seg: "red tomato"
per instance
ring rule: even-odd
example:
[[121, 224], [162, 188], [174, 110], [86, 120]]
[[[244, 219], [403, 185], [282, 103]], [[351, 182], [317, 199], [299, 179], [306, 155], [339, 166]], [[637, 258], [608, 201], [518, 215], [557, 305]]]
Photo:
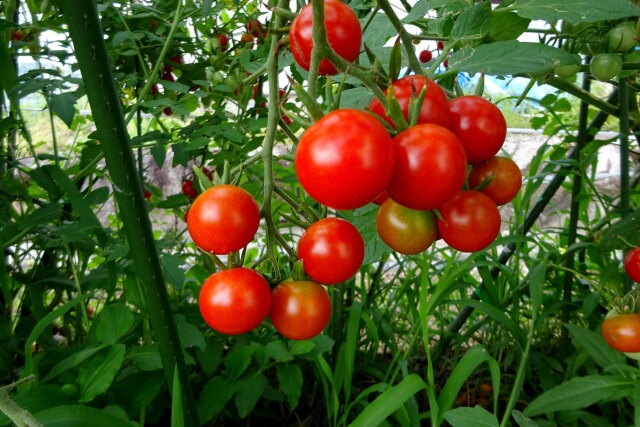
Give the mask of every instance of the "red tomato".
[[640, 247], [637, 247], [630, 250], [625, 256], [623, 262], [624, 267], [625, 271], [630, 278], [635, 282], [640, 282]]
[[425, 51], [421, 51], [419, 55], [419, 60], [421, 63], [425, 63], [431, 61], [433, 57], [432, 52], [428, 50], [423, 50]]
[[224, 34], [220, 34], [216, 36], [220, 44], [220, 48], [222, 52], [225, 52], [227, 50], [228, 42], [228, 36]]
[[171, 116], [173, 115], [173, 111], [171, 107], [165, 107], [163, 110], [164, 114], [167, 116]]
[[605, 319], [602, 328], [602, 334], [607, 343], [613, 348], [619, 351], [627, 353], [640, 353], [640, 314], [619, 314]]
[[161, 77], [161, 79], [166, 81], [173, 82], [175, 81], [175, 79], [171, 72], [165, 72]]
[[388, 199], [379, 208], [376, 218], [376, 224], [378, 233], [382, 240], [390, 247], [397, 252], [408, 255], [417, 254], [424, 251], [433, 244], [437, 237], [437, 230], [436, 219], [434, 215], [431, 211], [420, 211], [407, 208], [399, 204], [392, 199]]
[[199, 305], [200, 311], [206, 323], [215, 330], [224, 334], [235, 335], [246, 333], [258, 326], [266, 317], [270, 310], [271, 293], [267, 282], [260, 274], [251, 269], [242, 267], [220, 271], [213, 274], [203, 284], [199, 297]]
[[444, 49], [444, 45], [442, 41], [438, 41], [437, 44], [437, 48], [438, 50], [442, 50]]
[[158, 84], [155, 83], [151, 85], [150, 91], [152, 95], [155, 95], [159, 93], [159, 91]]
[[146, 200], [150, 199], [151, 198], [153, 194], [149, 191], [145, 189], [144, 192], [144, 196]]
[[[432, 123], [440, 125], [444, 127], [449, 127], [450, 119], [449, 103], [445, 94], [437, 83], [423, 76], [410, 75], [402, 78], [392, 84], [393, 94], [401, 108], [404, 116], [408, 121], [409, 113], [409, 103], [412, 92], [412, 84], [415, 89], [415, 96], [417, 97], [424, 86], [427, 81], [427, 90], [420, 111], [417, 124]], [[374, 98], [369, 105], [369, 109], [374, 113], [385, 119], [389, 124], [395, 128], [395, 124], [388, 118], [382, 105], [378, 99]], [[385, 89], [385, 96], [387, 92]]]
[[389, 200], [389, 195], [387, 191], [385, 190], [379, 194], [376, 198], [372, 200], [372, 203], [374, 203], [378, 205], [382, 205], [388, 198]]
[[416, 210], [431, 210], [437, 208], [457, 194], [463, 188], [466, 172], [466, 160], [463, 148], [456, 136], [444, 127], [433, 124], [423, 124], [412, 127], [394, 137], [394, 149], [395, 164], [393, 174], [387, 189], [392, 199], [404, 206]]
[[346, 220], [338, 218], [326, 218], [311, 224], [299, 240], [298, 247], [298, 256], [303, 262], [303, 266], [307, 275], [315, 281], [325, 284], [335, 284], [347, 280], [357, 272], [361, 265], [364, 258], [364, 242], [358, 230]]
[[511, 201], [517, 194], [521, 187], [522, 181], [521, 171], [515, 162], [508, 158], [496, 156], [483, 163], [475, 165], [469, 175], [469, 187], [473, 189], [491, 176], [493, 177], [490, 183], [480, 190], [482, 192], [487, 195], [498, 205], [503, 205]]
[[254, 37], [252, 34], [246, 33], [242, 35], [240, 40], [242, 44], [243, 43], [252, 43], [254, 39]]
[[289, 281], [281, 282], [273, 291], [271, 299], [270, 320], [278, 332], [289, 339], [298, 340], [309, 339], [321, 333], [329, 321], [331, 314], [331, 300], [325, 289], [320, 285], [311, 281]]
[[443, 219], [438, 219], [438, 231], [446, 243], [454, 249], [464, 252], [474, 252], [484, 249], [492, 243], [500, 232], [501, 217], [495, 202], [486, 195], [477, 191], [461, 191], [451, 200], [438, 209]]
[[489, 159], [497, 154], [503, 145], [506, 137], [506, 122], [503, 115], [495, 105], [481, 97], [469, 95], [456, 98], [450, 102], [451, 114], [451, 122], [449, 128], [459, 137], [467, 155], [467, 161], [471, 164], [477, 164]]
[[368, 203], [386, 188], [393, 171], [393, 143], [384, 126], [372, 116], [361, 111], [349, 109], [340, 109], [327, 114], [307, 129], [299, 141], [295, 156], [295, 170], [301, 184], [311, 197], [320, 203], [331, 208], [343, 210], [355, 209]]
[[182, 187], [182, 191], [184, 195], [188, 197], [190, 199], [194, 199], [198, 196], [198, 192], [195, 187], [194, 183], [192, 180], [188, 180], [183, 183]]
[[195, 200], [190, 209], [187, 221], [187, 228], [195, 244], [205, 251], [217, 254], [224, 254], [241, 249], [252, 240], [259, 226], [260, 216], [258, 205], [251, 195], [242, 188], [230, 185], [220, 185], [209, 188], [205, 191]]
[[[337, 54], [346, 60], [352, 62], [358, 57], [362, 38], [362, 32], [360, 24], [356, 15], [347, 5], [337, 0], [324, 0], [325, 25], [328, 42]], [[289, 35], [291, 50], [295, 60], [304, 70], [309, 70], [313, 45], [312, 34], [312, 6], [309, 2], [293, 20], [290, 28]], [[318, 71], [320, 75], [331, 75], [339, 73], [334, 65], [325, 58], [320, 62]]]

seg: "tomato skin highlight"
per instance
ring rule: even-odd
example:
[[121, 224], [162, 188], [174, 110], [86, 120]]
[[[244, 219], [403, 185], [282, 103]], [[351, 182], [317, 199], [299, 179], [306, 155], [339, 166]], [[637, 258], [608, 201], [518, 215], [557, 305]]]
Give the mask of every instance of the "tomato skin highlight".
[[349, 109], [340, 109], [327, 114], [307, 129], [300, 139], [295, 154], [295, 170], [299, 181], [308, 194], [318, 202], [333, 209], [344, 210], [356, 209], [369, 203], [386, 188], [393, 171], [393, 143], [384, 126], [372, 116], [361, 111]]
[[330, 320], [332, 307], [330, 298], [324, 287], [312, 281], [288, 281], [281, 282], [273, 291], [271, 299], [270, 320], [278, 332], [287, 338], [295, 340], [304, 340], [309, 339], [321, 333]]
[[602, 328], [602, 334], [606, 342], [613, 348], [621, 352], [630, 353], [640, 353], [640, 314], [632, 313], [634, 314], [619, 314], [605, 319]]
[[260, 216], [258, 205], [251, 195], [242, 188], [230, 185], [218, 185], [208, 189], [195, 200], [189, 210], [187, 221], [187, 228], [195, 244], [205, 251], [223, 255], [240, 249], [247, 245], [253, 238], [259, 226]]
[[199, 297], [199, 308], [206, 323], [216, 331], [230, 335], [236, 335], [248, 332], [255, 328], [265, 319], [269, 312], [271, 299], [271, 292], [265, 279], [258, 273], [251, 269], [242, 267], [219, 271], [211, 275], [202, 286]]
[[[337, 0], [325, 0], [324, 5], [326, 34], [329, 44], [337, 54], [352, 63], [359, 56], [362, 37], [362, 30], [356, 14], [345, 4]], [[309, 70], [313, 46], [312, 33], [312, 6], [310, 2], [301, 9], [298, 15], [293, 19], [289, 33], [290, 47], [295, 60], [304, 70]], [[319, 75], [333, 75], [339, 72], [328, 59], [324, 59], [320, 62], [318, 71]]]
[[623, 262], [624, 268], [627, 275], [635, 282], [640, 282], [640, 247], [637, 247], [630, 250], [625, 256]]
[[427, 249], [434, 243], [437, 238], [438, 233], [435, 215], [430, 211], [418, 211], [407, 208], [399, 204], [392, 199], [387, 199], [380, 207], [376, 216], [376, 223], [377, 231], [382, 240], [390, 247], [397, 252], [402, 254], [409, 255], [417, 254]]
[[506, 137], [506, 121], [500, 110], [493, 104], [485, 99], [477, 96], [469, 95], [456, 98], [450, 102], [451, 118], [450, 129], [460, 139], [467, 156], [467, 161], [471, 164], [476, 164], [487, 160], [496, 155], [503, 145]]
[[520, 170], [516, 163], [512, 160], [505, 157], [495, 156], [487, 161], [474, 166], [468, 177], [469, 187], [473, 189], [478, 186], [490, 176], [493, 176], [492, 181], [479, 191], [489, 196], [498, 206], [503, 205], [509, 202], [516, 196], [520, 189], [522, 184], [522, 175]]
[[491, 244], [500, 232], [501, 219], [499, 211], [494, 201], [486, 195], [477, 191], [461, 191], [451, 200], [438, 209], [442, 218], [438, 220], [438, 231], [445, 242], [454, 249], [464, 252], [474, 252], [482, 250]]
[[303, 266], [306, 273], [310, 278], [317, 282], [329, 285], [345, 281], [352, 277], [361, 267], [364, 256], [364, 242], [358, 230], [348, 221], [338, 218], [325, 218], [312, 224], [301, 237], [298, 244], [298, 256], [303, 262]]
[[414, 126], [394, 137], [394, 150], [395, 164], [392, 177], [387, 188], [390, 197], [403, 206], [416, 210], [429, 210], [436, 209], [456, 195], [463, 187], [466, 175], [466, 158], [464, 150], [458, 138], [446, 128], [433, 124], [424, 124]]
[[[424, 76], [410, 75], [395, 81], [392, 85], [393, 94], [401, 108], [404, 116], [408, 121], [409, 107], [409, 103], [412, 92], [412, 84], [415, 88], [416, 98], [426, 83], [427, 89], [420, 111], [417, 124], [433, 123], [444, 127], [448, 127], [450, 123], [450, 111], [449, 102], [445, 94], [438, 84]], [[374, 98], [369, 105], [369, 109], [374, 113], [385, 119], [391, 126], [395, 128], [395, 124], [386, 115], [384, 108], [378, 99]], [[387, 94], [388, 89], [383, 92]]]

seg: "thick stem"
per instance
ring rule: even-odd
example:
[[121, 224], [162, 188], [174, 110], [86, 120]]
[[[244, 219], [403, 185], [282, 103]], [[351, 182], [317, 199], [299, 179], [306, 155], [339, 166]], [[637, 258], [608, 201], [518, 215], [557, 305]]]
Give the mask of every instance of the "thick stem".
[[405, 27], [396, 14], [391, 4], [386, 0], [378, 0], [377, 3], [378, 7], [383, 10], [398, 33], [407, 53], [410, 68], [418, 75], [425, 74], [416, 55], [412, 44], [413, 37], [406, 31]]
[[[627, 79], [620, 77], [619, 81], [620, 101], [619, 103], [620, 107], [619, 128], [620, 132], [620, 213], [622, 218], [628, 215], [630, 208], [630, 192], [629, 167], [629, 133], [630, 129], [629, 122], [629, 89]], [[629, 276], [624, 274], [624, 282], [625, 294], [631, 290], [631, 282]]]

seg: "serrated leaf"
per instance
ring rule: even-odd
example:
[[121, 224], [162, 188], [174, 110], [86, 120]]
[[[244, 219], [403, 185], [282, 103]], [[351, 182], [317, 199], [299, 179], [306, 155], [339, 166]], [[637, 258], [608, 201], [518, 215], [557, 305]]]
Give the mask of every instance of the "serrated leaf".
[[451, 34], [452, 38], [456, 40], [465, 39], [473, 39], [482, 38], [488, 34], [489, 26], [489, 19], [491, 16], [491, 6], [490, 2], [483, 1], [467, 9], [455, 20]]
[[198, 400], [197, 408], [201, 425], [207, 423], [217, 416], [219, 412], [223, 409], [233, 396], [236, 390], [236, 385], [235, 380], [222, 376], [215, 376], [205, 386]]
[[108, 344], [115, 344], [128, 331], [133, 327], [134, 321], [134, 315], [131, 309], [124, 304], [120, 303], [116, 303], [107, 306], [102, 309], [94, 321], [93, 328], [95, 328], [95, 337], [101, 342]]
[[466, 407], [462, 407], [447, 411], [444, 415], [444, 419], [453, 427], [496, 427], [499, 425], [496, 416], [479, 406], [476, 406], [472, 408]]
[[599, 0], [516, 0], [513, 6], [517, 9], [518, 15], [533, 20], [542, 20], [553, 23], [560, 20], [564, 20], [574, 24], [585, 22], [595, 22], [622, 18], [640, 15], [640, 8], [631, 3], [629, 0], [609, 0], [605, 1]]
[[519, 42], [515, 40], [510, 40], [481, 45], [476, 48], [466, 47], [454, 53], [449, 62], [449, 67], [472, 74], [480, 72], [491, 75], [508, 75], [529, 73], [552, 68], [557, 65], [571, 64], [575, 62], [574, 55], [564, 50], [538, 43]]
[[278, 364], [276, 369], [277, 371], [277, 375], [281, 390], [287, 397], [289, 404], [290, 410], [294, 410], [297, 406], [302, 390], [303, 378], [301, 369], [298, 365], [292, 364]]
[[262, 395], [268, 384], [267, 378], [262, 374], [256, 371], [255, 373], [244, 377], [237, 382], [237, 389], [235, 397], [235, 402], [240, 418], [245, 418], [255, 406], [258, 400]]

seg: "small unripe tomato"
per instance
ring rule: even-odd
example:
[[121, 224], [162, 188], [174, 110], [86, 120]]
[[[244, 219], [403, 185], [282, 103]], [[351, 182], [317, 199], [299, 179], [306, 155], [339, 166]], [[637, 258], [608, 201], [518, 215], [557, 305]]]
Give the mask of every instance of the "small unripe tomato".
[[590, 65], [591, 74], [597, 79], [601, 81], [608, 81], [615, 77], [621, 70], [623, 61], [620, 55], [611, 53], [601, 53], [593, 56]]

